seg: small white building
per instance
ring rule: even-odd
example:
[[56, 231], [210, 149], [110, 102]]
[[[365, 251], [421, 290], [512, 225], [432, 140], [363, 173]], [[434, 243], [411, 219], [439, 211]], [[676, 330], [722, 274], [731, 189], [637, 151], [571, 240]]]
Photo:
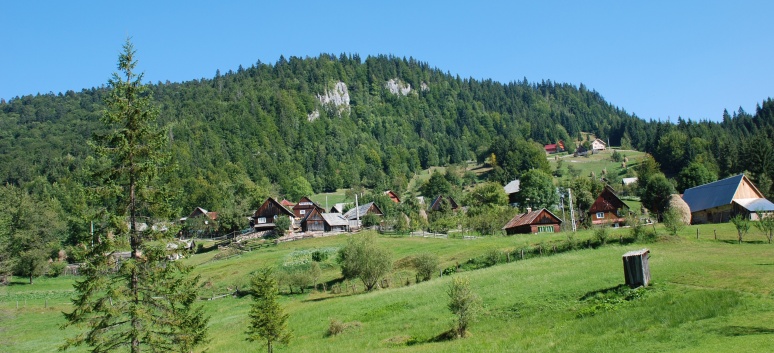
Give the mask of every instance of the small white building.
[[592, 150], [596, 151], [605, 150], [606, 148], [606, 143], [600, 139], [598, 138], [591, 143]]

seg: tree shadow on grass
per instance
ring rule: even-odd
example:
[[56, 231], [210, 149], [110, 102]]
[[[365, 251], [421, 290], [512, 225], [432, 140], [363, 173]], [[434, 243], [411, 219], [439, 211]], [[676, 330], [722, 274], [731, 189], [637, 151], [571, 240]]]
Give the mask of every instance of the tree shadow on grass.
[[597, 297], [600, 295], [607, 295], [613, 293], [619, 293], [623, 291], [630, 289], [626, 284], [619, 284], [619, 285], [612, 287], [607, 288], [588, 292], [579, 298], [580, 301], [584, 301], [592, 298]]
[[455, 330], [451, 329], [450, 330], [443, 332], [440, 334], [430, 338], [424, 340], [420, 339], [413, 338], [405, 342], [407, 346], [411, 346], [419, 344], [443, 342], [452, 341], [458, 338]]
[[763, 327], [749, 326], [726, 326], [721, 328], [716, 331], [719, 335], [731, 337], [767, 334], [774, 334], [774, 329], [770, 328]]

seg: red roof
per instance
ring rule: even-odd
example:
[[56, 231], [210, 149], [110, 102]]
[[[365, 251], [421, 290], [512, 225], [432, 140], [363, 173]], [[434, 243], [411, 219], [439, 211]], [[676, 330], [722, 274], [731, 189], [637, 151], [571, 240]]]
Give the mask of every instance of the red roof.
[[295, 204], [290, 201], [286, 199], [284, 199], [279, 203], [283, 206], [294, 206]]
[[545, 145], [544, 147], [546, 151], [555, 151], [557, 147], [557, 145], [555, 144], [547, 144], [549, 145]]

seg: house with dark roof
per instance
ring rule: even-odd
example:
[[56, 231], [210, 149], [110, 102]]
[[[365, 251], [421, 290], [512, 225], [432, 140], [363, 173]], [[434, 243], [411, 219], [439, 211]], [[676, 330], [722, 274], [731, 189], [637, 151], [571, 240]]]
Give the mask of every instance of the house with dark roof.
[[320, 212], [320, 210], [315, 208], [311, 210], [309, 214], [301, 221], [301, 227], [304, 232], [312, 231], [333, 232], [342, 232], [346, 231], [349, 224], [347, 220], [339, 213], [326, 213]]
[[269, 197], [254, 213], [251, 220], [251, 225], [255, 231], [259, 231], [272, 230], [276, 227], [275, 222], [278, 217], [289, 217], [291, 221], [291, 228], [292, 226], [294, 217], [294, 213], [290, 210], [283, 206], [273, 198]]
[[353, 208], [346, 212], [342, 217], [347, 220], [351, 228], [356, 228], [360, 227], [362, 218], [368, 214], [373, 214], [382, 217], [383, 213], [379, 207], [373, 202], [370, 202]]
[[517, 234], [559, 233], [562, 220], [548, 210], [544, 208], [536, 211], [527, 210], [528, 212], [515, 215], [502, 229], [505, 230], [508, 235]]
[[429, 206], [428, 210], [437, 211], [441, 210], [444, 203], [448, 203], [449, 206], [452, 211], [457, 211], [460, 207], [452, 197], [445, 197], [442, 195], [437, 196]]
[[201, 217], [205, 217], [206, 219], [214, 221], [217, 220], [218, 213], [216, 212], [210, 212], [205, 209], [201, 207], [197, 207], [186, 217], [181, 218], [181, 222], [191, 218]]
[[728, 222], [732, 216], [740, 214], [749, 219], [754, 220], [758, 218], [756, 212], [774, 213], [774, 203], [770, 202], [745, 175], [741, 174], [710, 183], [686, 189], [683, 195], [683, 200], [690, 206], [693, 224]]
[[295, 204], [292, 208], [294, 214], [297, 219], [301, 219], [305, 218], [307, 214], [311, 212], [314, 209], [318, 209], [320, 214], [325, 212], [324, 208], [312, 201], [310, 198], [305, 196], [300, 199], [298, 203]]
[[504, 190], [507, 195], [509, 200], [509, 204], [513, 205], [517, 203], [516, 199], [517, 195], [517, 194], [520, 190], [520, 181], [519, 179], [515, 179], [510, 182], [506, 185], [504, 186]]
[[603, 190], [590, 208], [588, 213], [591, 218], [591, 223], [594, 225], [610, 224], [616, 227], [625, 223], [625, 218], [629, 211], [629, 207], [616, 195], [614, 190], [609, 185], [605, 185]]

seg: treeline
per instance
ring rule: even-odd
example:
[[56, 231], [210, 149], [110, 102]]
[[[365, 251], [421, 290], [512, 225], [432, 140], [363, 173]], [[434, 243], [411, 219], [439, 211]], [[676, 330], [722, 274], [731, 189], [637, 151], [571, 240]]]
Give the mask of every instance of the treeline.
[[[275, 64], [262, 63], [182, 83], [160, 82], [149, 86], [168, 137], [175, 172], [164, 181], [181, 217], [197, 206], [229, 216], [242, 215], [257, 207], [267, 196], [292, 195], [298, 190], [329, 191], [344, 187], [391, 189], [402, 194], [414, 173], [430, 166], [455, 164], [468, 160], [495, 162], [491, 180], [506, 182], [532, 168], [548, 171], [546, 164], [533, 156], [541, 144], [579, 140], [582, 132], [589, 132], [620, 145], [650, 152], [669, 176], [676, 177], [694, 162], [721, 176], [745, 170], [757, 176], [755, 181], [769, 193], [772, 176], [772, 101], [766, 100], [753, 116], [740, 110], [719, 123], [683, 121], [671, 122], [644, 121], [605, 101], [600, 94], [585, 87], [548, 81], [532, 82], [524, 80], [507, 83], [456, 77], [412, 58], [323, 54], [315, 58], [281, 57]], [[84, 236], [89, 217], [85, 189], [93, 183], [91, 175], [99, 166], [87, 141], [102, 128], [98, 120], [104, 110], [105, 87], [21, 97], [0, 103], [0, 182], [21, 187], [38, 200], [55, 200], [70, 233], [62, 238], [74, 240]], [[334, 91], [338, 82], [346, 84], [349, 106], [324, 105], [318, 97]], [[387, 86], [389, 79], [412, 90], [394, 94]]]

